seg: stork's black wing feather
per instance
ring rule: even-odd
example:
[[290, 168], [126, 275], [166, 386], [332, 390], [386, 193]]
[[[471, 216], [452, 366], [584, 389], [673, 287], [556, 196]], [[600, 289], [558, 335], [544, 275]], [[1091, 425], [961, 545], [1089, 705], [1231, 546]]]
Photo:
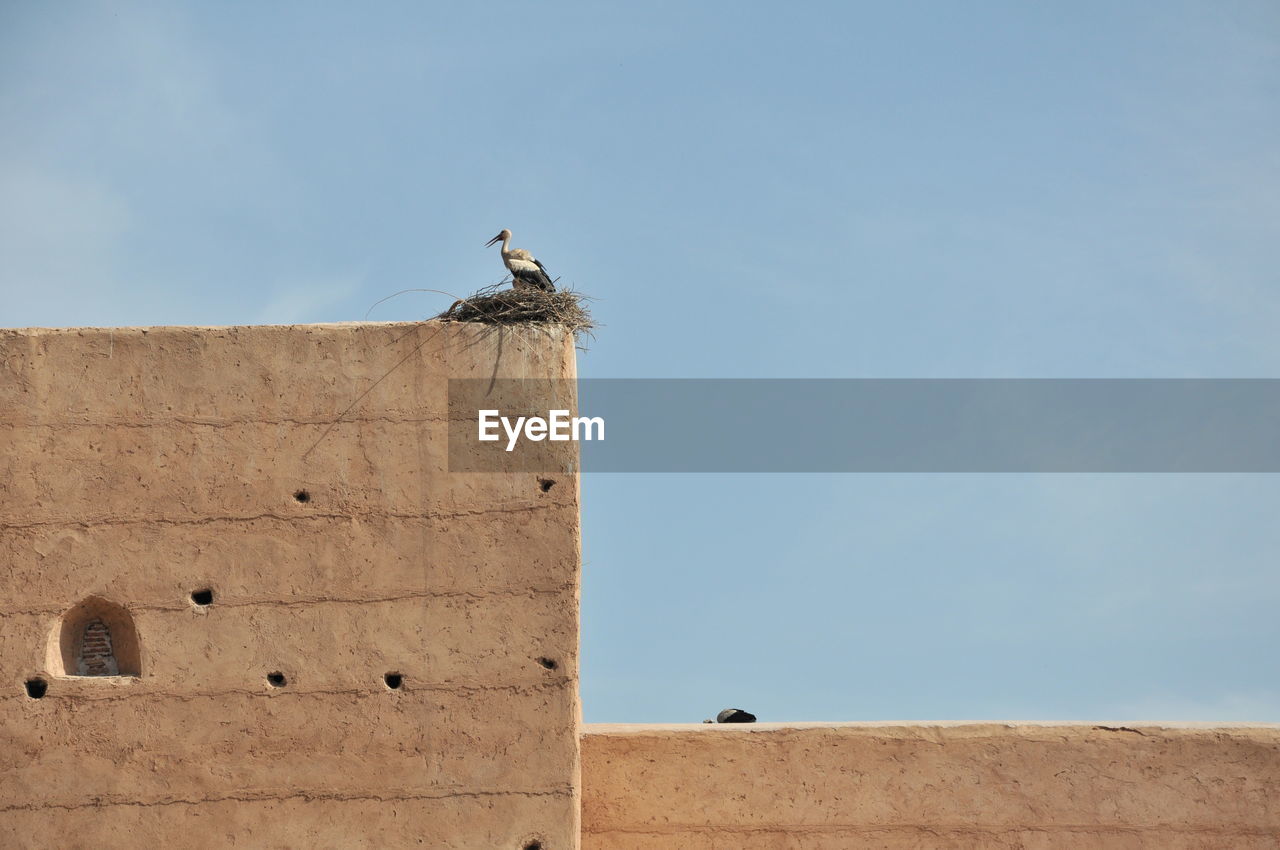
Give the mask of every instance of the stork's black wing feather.
[[533, 261], [537, 266], [540, 272], [541, 279], [537, 281], [537, 285], [546, 292], [555, 292], [556, 290], [549, 274], [541, 262], [535, 258]]
[[554, 284], [548, 271], [546, 270], [541, 261], [534, 259], [535, 264], [536, 264], [541, 272], [546, 291], [551, 292], [556, 291]]
[[513, 276], [529, 287], [548, 292], [555, 292], [555, 286], [543, 270], [540, 268], [536, 271], [513, 271]]

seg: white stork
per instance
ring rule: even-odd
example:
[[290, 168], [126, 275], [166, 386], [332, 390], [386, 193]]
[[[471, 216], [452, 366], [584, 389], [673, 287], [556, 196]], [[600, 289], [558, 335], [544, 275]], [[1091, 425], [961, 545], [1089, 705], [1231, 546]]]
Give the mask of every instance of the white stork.
[[510, 230], [504, 229], [487, 243], [485, 248], [501, 242], [501, 254], [504, 264], [513, 276], [513, 286], [517, 289], [531, 288], [554, 293], [555, 287], [544, 266], [525, 249], [509, 249], [509, 243], [512, 235]]

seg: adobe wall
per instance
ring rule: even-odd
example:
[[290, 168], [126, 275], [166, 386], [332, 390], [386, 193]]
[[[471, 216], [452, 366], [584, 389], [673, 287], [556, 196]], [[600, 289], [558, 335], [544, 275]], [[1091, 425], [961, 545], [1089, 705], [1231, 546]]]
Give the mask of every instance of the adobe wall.
[[[267, 327], [0, 331], [0, 847], [353, 847], [574, 848], [578, 839], [578, 486], [571, 475], [546, 491], [533, 474], [446, 474], [446, 377], [574, 377], [573, 339], [561, 333], [425, 323]], [[69, 676], [61, 618], [85, 600], [136, 628], [136, 676]], [[44, 697], [29, 697], [25, 682], [45, 680]], [[106, 623], [122, 652], [126, 625]], [[213, 603], [197, 606], [190, 594], [211, 588]], [[386, 673], [403, 676], [398, 691], [387, 686]]]
[[583, 850], [848, 850], [852, 848], [935, 850], [942, 848], [1093, 848], [1159, 850], [1260, 850], [1280, 847], [1280, 726], [1126, 726], [973, 723], [926, 724], [587, 725], [582, 738]]

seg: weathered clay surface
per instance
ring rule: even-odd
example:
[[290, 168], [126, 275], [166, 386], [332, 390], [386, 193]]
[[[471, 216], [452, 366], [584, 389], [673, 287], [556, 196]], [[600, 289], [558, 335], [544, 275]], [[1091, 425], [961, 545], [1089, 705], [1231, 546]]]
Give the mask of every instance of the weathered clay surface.
[[[317, 326], [0, 331], [0, 847], [361, 847], [522, 848], [537, 838], [546, 850], [577, 847], [578, 487], [570, 476], [545, 493], [534, 474], [449, 474], [447, 378], [573, 378], [573, 341], [561, 333], [428, 323]], [[57, 638], [62, 616], [91, 595], [125, 606], [137, 631], [141, 676], [65, 677]], [[49, 682], [44, 698], [30, 699], [23, 684], [35, 676]], [[194, 605], [191, 592], [211, 589], [213, 604]], [[390, 671], [404, 677], [398, 691], [383, 683]], [[288, 684], [273, 688], [265, 676], [281, 672]]]
[[804, 850], [982, 848], [1102, 848], [1154, 850], [1257, 850], [1280, 847], [1280, 726], [1234, 727], [954, 724], [759, 724], [654, 726], [588, 725], [583, 732], [583, 847], [587, 850]]
[[[498, 848], [558, 850], [578, 847], [581, 787], [583, 846], [597, 850], [801, 850], [983, 848], [1163, 850], [1280, 848], [1280, 726], [1225, 727], [1065, 724], [765, 724], [722, 726], [592, 726], [578, 732], [578, 487], [572, 475], [546, 490], [535, 473], [451, 474], [447, 435], [467, 433], [448, 404], [447, 379], [574, 378], [572, 340], [560, 334], [423, 323], [293, 327], [0, 331], [0, 847]], [[119, 669], [138, 676], [74, 676], [77, 649], [96, 620], [109, 626]], [[87, 644], [100, 654], [106, 645], [96, 625]], [[46, 681], [43, 697], [28, 696], [27, 681]], [[401, 675], [402, 688], [387, 688], [386, 673]]]

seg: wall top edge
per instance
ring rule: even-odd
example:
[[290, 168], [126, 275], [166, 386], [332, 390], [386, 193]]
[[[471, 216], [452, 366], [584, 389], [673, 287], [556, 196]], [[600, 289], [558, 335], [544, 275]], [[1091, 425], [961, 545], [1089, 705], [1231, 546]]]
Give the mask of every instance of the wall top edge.
[[500, 326], [475, 322], [461, 322], [427, 319], [416, 321], [356, 321], [321, 323], [239, 325], [171, 325], [137, 326], [0, 327], [0, 335], [34, 335], [96, 333], [100, 332], [131, 333], [210, 331], [250, 331], [267, 329], [326, 330], [362, 328], [408, 328], [424, 325], [434, 325], [493, 330], [499, 328], [536, 327], [541, 330], [565, 330], [551, 324], [537, 324]]
[[1183, 729], [1202, 730], [1260, 730], [1280, 732], [1280, 723], [1249, 722], [1175, 721], [993, 721], [866, 721], [814, 722], [769, 722], [717, 724], [695, 723], [648, 724], [630, 723], [590, 723], [580, 725], [582, 735], [611, 735], [628, 736], [698, 731], [711, 732], [751, 733], [799, 730], [865, 730], [888, 729], [903, 730], [949, 728], [1037, 728], [1102, 729], [1122, 731], [1171, 730]]

